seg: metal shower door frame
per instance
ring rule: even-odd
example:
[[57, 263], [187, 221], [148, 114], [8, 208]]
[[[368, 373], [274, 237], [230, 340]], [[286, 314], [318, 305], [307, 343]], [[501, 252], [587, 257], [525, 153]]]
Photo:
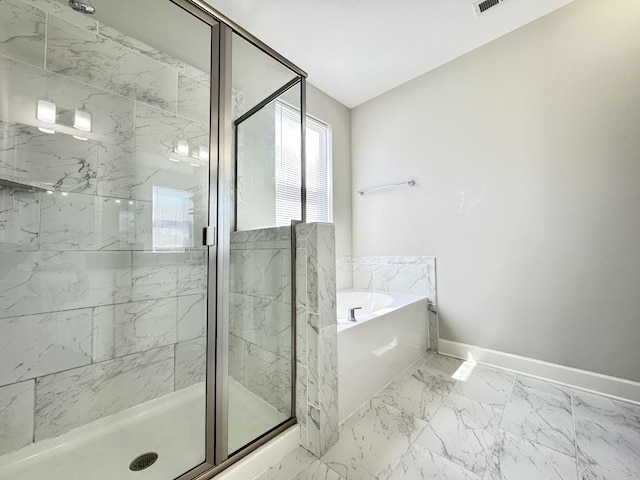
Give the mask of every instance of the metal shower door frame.
[[[233, 167], [232, 114], [232, 54], [231, 50], [232, 34], [237, 34], [297, 74], [301, 85], [302, 141], [302, 217], [304, 222], [306, 214], [305, 149], [306, 123], [306, 73], [248, 32], [200, 0], [169, 0], [211, 26], [210, 126], [209, 201], [208, 229], [215, 227], [213, 245], [208, 245], [208, 258], [206, 384], [206, 422], [205, 461], [175, 480], [208, 480], [257, 449], [297, 423], [295, 415], [295, 369], [296, 365], [295, 346], [295, 280], [292, 281], [292, 414], [290, 418], [236, 452], [228, 452], [228, 409], [229, 365], [228, 322], [216, 320], [229, 318], [230, 279], [230, 234], [235, 217], [232, 202], [234, 191]], [[295, 229], [292, 223], [292, 280], [295, 266]]]

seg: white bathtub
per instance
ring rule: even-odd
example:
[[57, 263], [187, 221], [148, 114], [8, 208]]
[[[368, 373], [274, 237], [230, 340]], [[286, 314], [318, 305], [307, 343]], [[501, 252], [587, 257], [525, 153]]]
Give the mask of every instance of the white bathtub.
[[[341, 422], [403, 371], [422, 356], [429, 349], [428, 304], [426, 297], [421, 296], [361, 290], [348, 290], [337, 293], [339, 376], [339, 417]], [[359, 306], [364, 308], [355, 311], [357, 322], [347, 322], [348, 308]]]

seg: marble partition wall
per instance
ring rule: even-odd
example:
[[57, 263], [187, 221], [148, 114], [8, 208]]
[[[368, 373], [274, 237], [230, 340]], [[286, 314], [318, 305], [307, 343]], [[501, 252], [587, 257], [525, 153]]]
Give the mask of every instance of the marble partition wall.
[[316, 455], [323, 455], [338, 439], [338, 361], [337, 338], [335, 250], [335, 228], [333, 224], [315, 223], [311, 224], [297, 224], [296, 229], [296, 287], [297, 321], [296, 325], [297, 337], [297, 386], [296, 415], [301, 426], [301, 435], [300, 444]]
[[292, 370], [291, 353], [292, 336], [291, 271], [291, 227], [277, 227], [233, 232], [231, 236], [230, 261], [230, 341], [229, 375], [252, 392], [272, 405], [287, 417], [291, 414], [291, 374]]
[[[62, 0], [0, 0], [0, 82], [5, 90], [0, 111], [0, 180], [36, 186], [32, 189], [0, 187], [0, 455], [203, 380], [205, 371], [206, 251], [198, 245], [197, 227], [206, 224], [208, 187], [207, 169], [168, 160], [177, 140], [187, 140], [192, 148], [208, 145], [208, 75], [69, 8]], [[92, 131], [76, 139], [78, 131], [61, 121], [55, 134], [42, 133], [37, 127], [52, 127], [36, 119], [36, 101], [45, 96], [63, 110], [83, 109], [92, 115]], [[177, 237], [169, 226], [154, 221], [153, 211], [158, 208], [159, 189], [181, 192], [191, 206]]]
[[431, 256], [345, 256], [337, 259], [336, 263], [338, 291], [352, 289], [358, 289], [382, 291], [426, 296], [429, 302], [429, 330], [430, 350], [438, 352], [438, 341], [439, 337], [438, 324], [436, 276], [436, 258]]

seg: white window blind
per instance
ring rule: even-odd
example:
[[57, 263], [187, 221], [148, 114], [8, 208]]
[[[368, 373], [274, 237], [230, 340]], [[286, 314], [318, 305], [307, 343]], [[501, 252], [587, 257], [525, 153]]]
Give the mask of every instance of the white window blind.
[[[300, 219], [301, 205], [300, 199], [301, 189], [300, 128], [300, 114], [298, 110], [282, 102], [276, 102], [276, 134], [275, 151], [276, 163], [275, 168], [276, 190], [276, 224], [280, 226], [289, 225], [292, 219]], [[330, 126], [307, 115], [306, 143], [307, 222], [332, 222], [331, 187]]]

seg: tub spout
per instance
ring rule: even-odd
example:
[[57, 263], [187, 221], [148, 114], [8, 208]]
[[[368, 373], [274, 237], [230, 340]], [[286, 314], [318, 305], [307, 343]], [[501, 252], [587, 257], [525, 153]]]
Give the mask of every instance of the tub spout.
[[352, 308], [348, 308], [349, 312], [348, 321], [351, 322], [356, 322], [355, 311], [355, 310], [360, 309], [362, 309], [362, 307], [350, 307]]

